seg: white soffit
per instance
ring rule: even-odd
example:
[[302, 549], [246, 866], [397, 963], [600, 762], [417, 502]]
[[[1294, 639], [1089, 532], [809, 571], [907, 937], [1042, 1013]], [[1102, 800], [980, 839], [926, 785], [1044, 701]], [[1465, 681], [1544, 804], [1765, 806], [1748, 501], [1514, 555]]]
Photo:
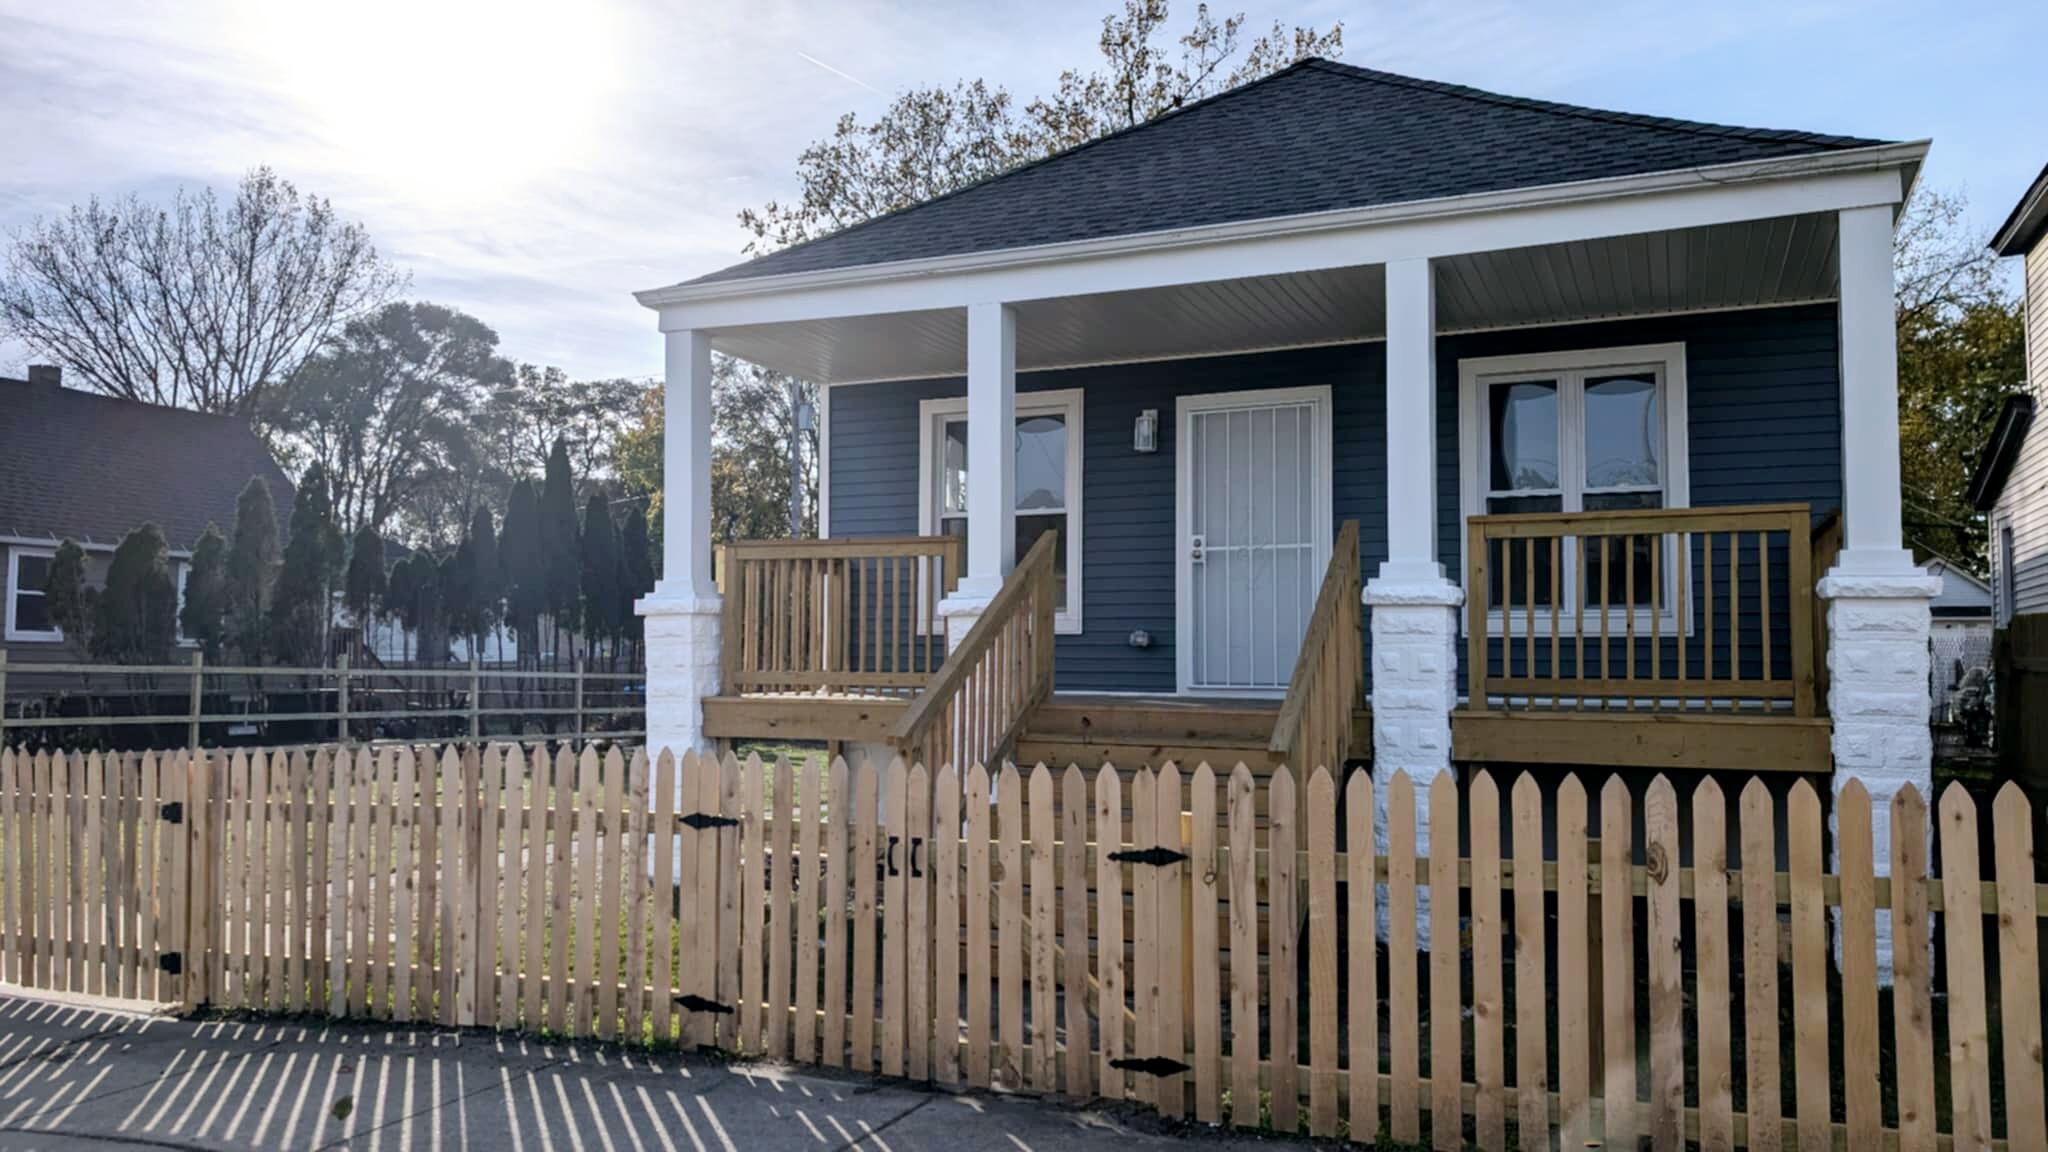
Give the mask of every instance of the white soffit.
[[[1836, 295], [1836, 219], [1828, 213], [1455, 256], [1435, 261], [1439, 331], [1455, 332], [1828, 300]], [[1028, 371], [1081, 365], [1165, 359], [1376, 339], [1384, 335], [1384, 281], [1380, 266], [1370, 265], [1120, 292], [1017, 301], [1018, 369]], [[827, 383], [956, 376], [966, 371], [965, 311], [942, 309], [719, 329], [712, 338], [717, 350], [780, 371]]]

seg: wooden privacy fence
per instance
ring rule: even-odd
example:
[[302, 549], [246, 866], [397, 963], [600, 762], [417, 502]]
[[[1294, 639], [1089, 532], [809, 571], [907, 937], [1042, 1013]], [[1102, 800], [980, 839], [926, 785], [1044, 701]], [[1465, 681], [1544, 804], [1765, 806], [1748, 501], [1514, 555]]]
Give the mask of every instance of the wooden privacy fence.
[[[1958, 786], [1941, 798], [1941, 875], [1929, 875], [1927, 810], [1911, 788], [1889, 802], [1889, 844], [1873, 841], [1873, 804], [1855, 782], [1834, 799], [1836, 870], [1825, 869], [1823, 800], [1803, 779], [1778, 800], [1756, 779], [1731, 796], [1709, 779], [1684, 799], [1661, 777], [1637, 801], [1617, 778], [1592, 795], [1571, 776], [1547, 796], [1534, 779], [1434, 778], [1420, 825], [1414, 784], [1313, 771], [1298, 810], [1293, 772], [1066, 771], [801, 763], [502, 748], [295, 751], [190, 760], [160, 757], [135, 791], [67, 774], [79, 758], [9, 757], [0, 768], [7, 971], [34, 984], [73, 980], [71, 944], [133, 939], [145, 960], [152, 890], [159, 941], [183, 905], [190, 915], [186, 995], [219, 1005], [690, 1044], [944, 1083], [1139, 1102], [1202, 1122], [1456, 1146], [1586, 1147], [2028, 1148], [2044, 1146], [2039, 933], [2048, 891], [2034, 881], [2029, 807], [2011, 787], [1990, 808], [1993, 877], [1979, 876], [1979, 806]], [[71, 832], [111, 790], [134, 815], [98, 824], [101, 861], [108, 829], [160, 869], [112, 902], [120, 931], [79, 927], [43, 870], [79, 858]], [[188, 787], [184, 869], [148, 847], [146, 799], [168, 779]], [[1896, 982], [1879, 988], [1879, 930], [1888, 933]]]

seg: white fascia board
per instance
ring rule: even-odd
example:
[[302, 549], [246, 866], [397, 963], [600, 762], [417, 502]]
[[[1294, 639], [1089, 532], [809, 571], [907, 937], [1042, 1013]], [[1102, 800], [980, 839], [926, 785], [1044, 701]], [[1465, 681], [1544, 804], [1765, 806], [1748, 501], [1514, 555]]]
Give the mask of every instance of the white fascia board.
[[659, 314], [661, 330], [703, 329], [964, 306], [987, 301], [1011, 302], [1372, 264], [1405, 258], [1429, 258], [1898, 203], [1905, 195], [1904, 173], [1926, 154], [1925, 142], [1795, 158], [1198, 227], [1049, 245], [651, 290], [636, 297]]

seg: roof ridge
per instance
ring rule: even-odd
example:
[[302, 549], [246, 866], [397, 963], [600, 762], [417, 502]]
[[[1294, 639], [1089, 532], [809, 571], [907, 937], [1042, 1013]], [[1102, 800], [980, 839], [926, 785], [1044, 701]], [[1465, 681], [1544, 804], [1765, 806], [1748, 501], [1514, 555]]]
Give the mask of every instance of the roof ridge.
[[[176, 414], [178, 418], [188, 417], [204, 420], [225, 422], [231, 425], [250, 426], [246, 418], [233, 413], [208, 411], [155, 402], [62, 385], [55, 389], [57, 396], [66, 403], [75, 400], [126, 406], [147, 412]], [[9, 385], [40, 388], [48, 387], [37, 382], [9, 377], [0, 377], [0, 386]]]
[[1198, 109], [1256, 89], [1289, 74], [1306, 69], [1312, 65], [1331, 63], [1323, 58], [1310, 56], [1302, 58], [1276, 71], [1106, 134], [1088, 139], [928, 198], [911, 203], [785, 247], [753, 256], [739, 264], [715, 270], [705, 275], [717, 275], [734, 271], [770, 257], [800, 250], [825, 240], [839, 238], [926, 206], [951, 200], [989, 185], [1113, 141], [1127, 137]]
[[1758, 128], [1625, 112], [1494, 92], [1469, 86], [1385, 71], [1312, 56], [1301, 62], [1303, 66], [1352, 79], [1436, 93], [1503, 107], [1519, 108], [1592, 121], [1683, 132], [1720, 138], [1785, 140], [1816, 143], [1841, 148], [1864, 146], [1882, 141], [1852, 136], [1792, 129]]

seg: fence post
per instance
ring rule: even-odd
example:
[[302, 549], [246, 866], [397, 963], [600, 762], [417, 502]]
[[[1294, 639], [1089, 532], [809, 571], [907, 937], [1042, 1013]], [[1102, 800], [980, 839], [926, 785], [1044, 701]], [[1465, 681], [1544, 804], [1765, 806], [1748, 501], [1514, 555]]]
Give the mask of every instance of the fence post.
[[[188, 746], [196, 755], [201, 739], [201, 719], [203, 700], [203, 679], [204, 657], [203, 649], [195, 649], [191, 658], [192, 671], [188, 702]], [[4, 653], [0, 653], [0, 660], [4, 660]]]
[[348, 654], [345, 650], [338, 656], [337, 673], [337, 709], [338, 741], [345, 746], [350, 742], [350, 698], [349, 675], [350, 663]]
[[578, 657], [574, 665], [574, 719], [573, 738], [580, 743], [583, 739], [585, 692], [585, 663], [583, 657]]
[[469, 734], [472, 744], [480, 738], [480, 675], [478, 658], [473, 650], [469, 657], [470, 687], [469, 712]]

